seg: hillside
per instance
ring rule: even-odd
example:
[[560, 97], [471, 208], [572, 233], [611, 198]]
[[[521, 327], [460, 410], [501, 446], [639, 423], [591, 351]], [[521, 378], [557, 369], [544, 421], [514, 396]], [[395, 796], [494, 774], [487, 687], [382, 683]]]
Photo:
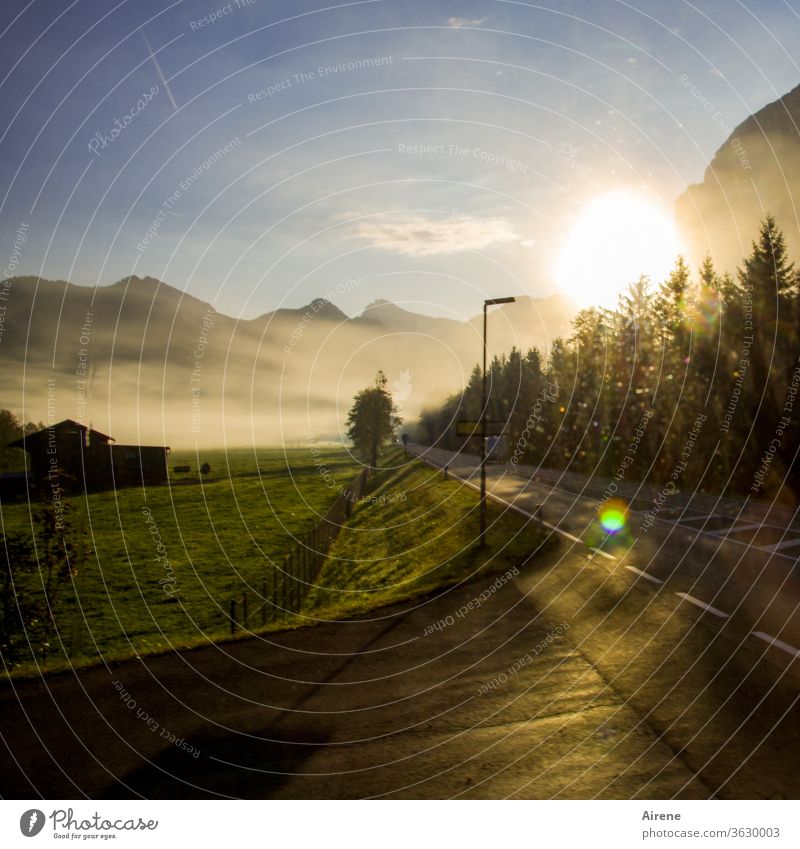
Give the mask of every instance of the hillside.
[[765, 212], [772, 213], [786, 236], [790, 254], [800, 256], [800, 85], [786, 95], [762, 108], [737, 126], [712, 159], [701, 183], [689, 187], [676, 201], [676, 217], [678, 226], [691, 258], [696, 263], [707, 251], [720, 268], [732, 271], [747, 253]]
[[[175, 446], [291, 442], [304, 442], [310, 438], [337, 439], [353, 394], [372, 380], [378, 367], [386, 372], [407, 421], [415, 418], [422, 406], [458, 389], [480, 356], [480, 317], [467, 321], [429, 317], [383, 301], [369, 306], [360, 317], [349, 318], [333, 304], [319, 297], [300, 309], [280, 309], [249, 320], [239, 320], [216, 311], [212, 306], [153, 278], [131, 277], [108, 286], [94, 287], [21, 276], [11, 280], [0, 352], [0, 406], [11, 408], [28, 420], [47, 420], [49, 402], [55, 420], [68, 417], [86, 422], [122, 441], [142, 441]], [[569, 298], [555, 297], [539, 300], [522, 297], [518, 303], [492, 312], [489, 336], [493, 352], [535, 345], [545, 350], [557, 336], [567, 333], [575, 310]]]

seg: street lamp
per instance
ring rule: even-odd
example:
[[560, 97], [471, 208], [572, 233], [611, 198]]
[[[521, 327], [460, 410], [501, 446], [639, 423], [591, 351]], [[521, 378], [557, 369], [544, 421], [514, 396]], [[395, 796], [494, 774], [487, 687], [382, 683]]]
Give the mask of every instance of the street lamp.
[[484, 547], [487, 521], [486, 506], [486, 443], [487, 435], [486, 431], [487, 399], [487, 307], [515, 302], [515, 297], [503, 297], [505, 298], [488, 299], [484, 301], [483, 310], [483, 360], [482, 383], [481, 433], [480, 476], [481, 480], [480, 499], [480, 529], [479, 546]]

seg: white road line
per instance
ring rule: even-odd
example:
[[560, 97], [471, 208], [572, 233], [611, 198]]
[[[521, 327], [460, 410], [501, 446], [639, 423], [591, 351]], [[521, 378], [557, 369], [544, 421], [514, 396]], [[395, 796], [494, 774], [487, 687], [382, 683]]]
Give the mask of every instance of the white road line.
[[542, 520], [542, 524], [546, 527], [562, 535], [566, 538], [573, 542], [583, 544], [583, 541], [579, 538], [548, 522]]
[[[534, 515], [512, 503], [505, 500], [499, 496], [487, 491], [487, 497], [512, 509], [526, 517], [532, 519], [536, 518]], [[575, 543], [584, 544], [581, 539], [546, 521], [539, 519], [540, 523], [544, 526], [565, 537]], [[477, 485], [456, 475], [453, 475], [456, 479], [480, 492], [480, 487]], [[596, 553], [605, 558], [615, 562], [617, 558], [601, 550], [592, 548]]]
[[788, 548], [800, 545], [800, 538], [793, 538], [795, 539], [786, 540], [773, 545], [763, 547], [767, 550], [773, 552], [778, 552]]
[[735, 523], [736, 519], [732, 519], [722, 514], [709, 514], [707, 515], [696, 516], [684, 519], [676, 520], [676, 524], [687, 525], [691, 522], [702, 523], [706, 523], [712, 519], [722, 518], [729, 519], [732, 525]]
[[639, 576], [644, 578], [647, 580], [657, 584], [663, 584], [662, 580], [655, 577], [630, 565], [625, 565], [625, 568], [633, 572]]
[[[749, 550], [769, 553], [773, 556], [796, 562], [798, 558], [795, 553], [783, 551], [800, 544], [799, 538], [772, 545], [758, 545], [751, 542], [742, 542], [728, 533], [743, 529], [743, 526], [737, 527], [734, 519], [723, 514], [691, 515], [679, 520], [677, 516], [687, 510], [675, 507], [663, 511], [655, 520], [667, 525], [721, 540], [725, 543], [739, 546]], [[733, 524], [719, 529], [698, 527], [691, 523], [698, 521], [707, 521], [713, 518], [728, 518]], [[560, 489], [558, 482], [547, 480], [546, 484], [559, 493], [577, 494], [568, 489]], [[544, 525], [576, 542], [576, 538], [556, 527], [543, 523]], [[413, 450], [409, 452], [418, 459], [436, 468], [442, 468], [419, 454], [413, 454]], [[583, 493], [578, 493], [583, 499], [591, 501], [597, 500]], [[630, 509], [629, 512], [635, 515], [643, 515], [643, 511]], [[540, 473], [535, 483], [543, 483], [544, 475]], [[599, 553], [611, 560], [618, 559], [604, 553]], [[763, 525], [763, 527], [775, 527], [782, 531], [784, 528], [773, 525]], [[452, 472], [454, 478], [467, 482]], [[791, 533], [798, 533], [798, 528], [791, 528]], [[696, 513], [695, 508], [687, 512]], [[448, 461], [453, 462], [455, 457]], [[693, 539], [690, 535], [687, 539]]]
[[762, 640], [796, 657], [800, 657], [800, 650], [764, 632], [757, 631], [753, 631], [752, 634]]
[[762, 523], [749, 523], [742, 525], [735, 524], [727, 528], [717, 531], [711, 533], [723, 535], [732, 532], [766, 528], [773, 527]]
[[612, 561], [616, 561], [617, 558], [605, 552], [600, 549], [595, 547], [589, 546], [589, 549], [593, 552]]
[[728, 618], [728, 614], [721, 610], [705, 603], [698, 599], [688, 594], [678, 592], [677, 595], [683, 599], [700, 608], [720, 618]]

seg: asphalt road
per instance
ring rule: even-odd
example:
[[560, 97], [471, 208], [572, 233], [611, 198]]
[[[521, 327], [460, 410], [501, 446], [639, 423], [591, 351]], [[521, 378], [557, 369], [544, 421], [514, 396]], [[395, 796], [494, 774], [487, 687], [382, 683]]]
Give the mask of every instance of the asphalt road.
[[[574, 542], [578, 550], [597, 549], [597, 557], [614, 569], [622, 566], [661, 593], [682, 594], [691, 598], [683, 603], [711, 607], [722, 618], [734, 620], [743, 640], [758, 641], [767, 646], [769, 657], [780, 666], [800, 655], [800, 572], [798, 562], [800, 530], [794, 530], [791, 523], [781, 528], [770, 520], [752, 521], [752, 508], [742, 504], [739, 516], [728, 501], [724, 516], [720, 509], [705, 512], [682, 505], [681, 499], [666, 498], [650, 524], [647, 517], [654, 509], [654, 491], [641, 488], [629, 502], [631, 510], [625, 532], [613, 537], [603, 532], [597, 520], [598, 503], [615, 495], [588, 481], [580, 487], [574, 475], [562, 484], [550, 474], [546, 479], [532, 470], [491, 463], [487, 465], [487, 491], [498, 500], [532, 515], [540, 504], [545, 523], [565, 540]], [[435, 466], [448, 466], [449, 473], [477, 488], [479, 482], [477, 457], [414, 445], [413, 452]]]
[[[0, 790], [4, 797], [295, 798], [797, 798], [800, 785], [795, 759], [800, 737], [796, 656], [753, 635], [750, 606], [731, 609], [742, 571], [711, 595], [724, 561], [707, 570], [690, 540], [670, 540], [666, 529], [603, 555], [591, 551], [581, 537], [593, 534], [587, 505], [571, 496], [524, 486], [496, 468], [490, 478], [496, 493], [517, 487], [516, 497], [544, 503], [547, 522], [560, 525], [558, 546], [532, 560], [510, 581], [488, 575], [424, 600], [379, 611], [371, 617], [310, 628], [0, 687]], [[717, 615], [684, 599], [679, 591], [719, 607]], [[558, 517], [556, 504], [574, 503]]]

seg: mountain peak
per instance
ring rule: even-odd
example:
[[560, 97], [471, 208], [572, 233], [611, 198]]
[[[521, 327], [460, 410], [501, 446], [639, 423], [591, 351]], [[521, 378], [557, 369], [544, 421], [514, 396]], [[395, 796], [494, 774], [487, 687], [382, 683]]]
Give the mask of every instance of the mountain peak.
[[131, 275], [123, 278], [110, 285], [117, 287], [118, 286], [126, 286], [140, 288], [151, 288], [168, 285], [155, 278], [149, 276], [141, 277], [135, 275]]
[[348, 318], [346, 314], [341, 311], [335, 304], [323, 297], [317, 297], [312, 300], [306, 309], [306, 311], [310, 310], [315, 314], [334, 321], [344, 321]]
[[800, 200], [800, 145], [796, 128], [800, 122], [800, 85], [779, 99], [767, 104], [738, 124], [714, 155], [700, 183], [689, 186], [676, 202], [676, 222], [691, 263], [698, 263], [709, 253], [720, 271], [733, 271], [741, 262], [748, 245], [756, 236], [764, 213], [770, 212], [785, 235], [789, 252], [796, 255], [800, 250], [800, 241], [796, 224], [796, 210]]

